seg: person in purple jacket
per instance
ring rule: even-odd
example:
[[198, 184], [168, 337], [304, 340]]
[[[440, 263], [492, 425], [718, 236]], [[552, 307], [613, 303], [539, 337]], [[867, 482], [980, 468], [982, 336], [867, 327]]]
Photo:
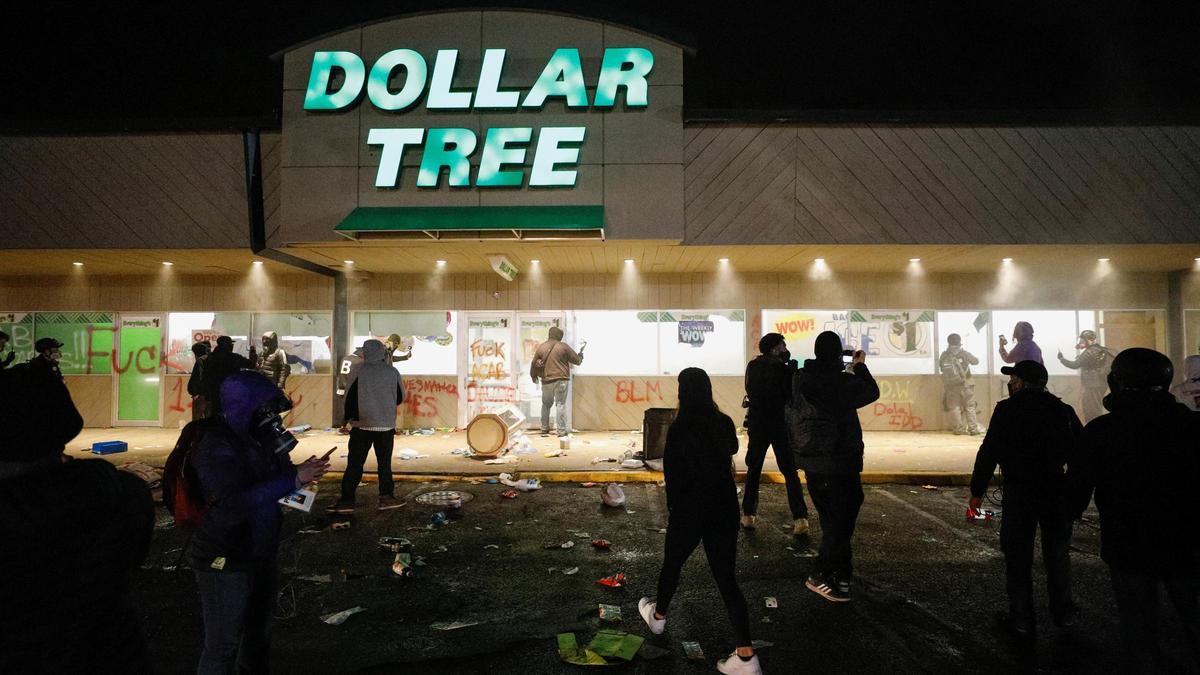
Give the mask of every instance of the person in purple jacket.
[[1006, 349], [1007, 340], [1002, 334], [999, 339], [999, 355], [1005, 363], [1014, 364], [1022, 361], [1029, 360], [1044, 366], [1042, 354], [1040, 348], [1034, 340], [1034, 330], [1030, 322], [1020, 321], [1015, 324], [1012, 334], [1016, 343], [1011, 352]]

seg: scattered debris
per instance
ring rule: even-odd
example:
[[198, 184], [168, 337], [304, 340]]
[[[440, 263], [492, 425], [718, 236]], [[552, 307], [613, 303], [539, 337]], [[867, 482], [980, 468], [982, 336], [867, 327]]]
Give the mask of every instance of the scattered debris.
[[311, 527], [303, 529], [297, 531], [296, 534], [305, 535], [320, 534], [323, 530], [319, 529], [315, 529]]
[[601, 499], [604, 506], [617, 507], [624, 505], [626, 500], [626, 496], [621, 486], [616, 483], [607, 483], [601, 493]]
[[540, 479], [534, 478], [515, 480], [513, 474], [504, 473], [499, 474], [499, 482], [510, 487], [516, 488], [521, 491], [526, 492], [541, 489]]
[[457, 448], [448, 453], [451, 455], [469, 457], [473, 455], [473, 451], [469, 448]]
[[611, 549], [612, 545], [610, 541], [603, 539], [592, 540], [592, 546], [597, 549], [606, 551]]
[[561, 633], [556, 636], [558, 651], [561, 660], [569, 664], [585, 666], [605, 666], [609, 664], [605, 659], [589, 649], [584, 649], [579, 646], [574, 633]]
[[449, 631], [478, 625], [481, 623], [477, 621], [453, 621], [451, 622], [436, 622], [430, 625], [431, 629], [443, 631]]
[[561, 449], [550, 450], [542, 455], [546, 458], [553, 458], [558, 457], [565, 456], [564, 450], [560, 448]]
[[619, 622], [622, 620], [621, 609], [618, 605], [599, 604], [599, 617], [601, 621], [614, 622]]
[[366, 607], [357, 606], [352, 608], [329, 614], [321, 617], [322, 622], [331, 625], [342, 625], [351, 616], [361, 612], [366, 611]]
[[598, 580], [596, 583], [605, 586], [612, 588], [619, 588], [623, 587], [626, 577], [625, 573], [621, 572]]
[[331, 529], [336, 530], [345, 530], [350, 529], [351, 525], [350, 521], [341, 521], [339, 522], [335, 522], [331, 525]]
[[292, 427], [288, 427], [286, 430], [294, 434], [297, 433], [303, 433], [309, 431], [313, 427], [309, 424], [302, 424]]
[[660, 472], [664, 471], [663, 470], [663, 459], [652, 459], [645, 461], [645, 467], [653, 471]]
[[599, 485], [598, 483], [588, 481], [590, 482], [585, 482], [580, 484], [581, 487], [589, 488], [598, 486]]
[[582, 531], [576, 531], [568, 530], [568, 532], [571, 532], [574, 536], [579, 538], [586, 539], [590, 538], [590, 533]]
[[922, 485], [921, 487], [926, 490], [933, 491], [937, 491], [940, 489], [936, 486], [932, 485]]
[[500, 493], [499, 497], [506, 499], [516, 499], [518, 495], [517, 491], [512, 489], [508, 489]]
[[579, 571], [579, 567], [574, 567], [563, 570], [563, 574], [570, 576], [575, 574]]
[[575, 543], [572, 539], [571, 541], [567, 541], [560, 544], [558, 543], [548, 543], [543, 545], [543, 549], [549, 550], [560, 549], [569, 549], [575, 546]]
[[488, 549], [494, 549], [498, 550], [500, 548], [499, 545], [495, 544], [488, 544], [483, 547], [485, 550]]
[[445, 525], [448, 521], [446, 513], [440, 511], [432, 514], [430, 518], [430, 525], [434, 527], [439, 527]]
[[413, 574], [413, 568], [412, 558], [410, 553], [397, 553], [392, 564], [392, 572], [398, 576], [405, 577], [411, 577]]
[[698, 642], [692, 641], [683, 641], [682, 646], [685, 654], [688, 659], [694, 661], [703, 662], [707, 660]]
[[443, 507], [453, 509], [461, 508], [462, 504], [473, 499], [472, 493], [450, 490], [436, 490], [421, 494], [415, 497], [415, 501], [420, 504]]
[[506, 455], [505, 456], [484, 460], [484, 464], [490, 464], [494, 465], [499, 464], [504, 464], [515, 463], [519, 460], [514, 456]]
[[642, 460], [634, 459], [630, 458], [625, 460], [621, 463], [621, 468], [628, 469], [634, 469], [634, 470], [643, 468], [645, 464]]
[[621, 460], [619, 458], [613, 457], [595, 457], [591, 460], [591, 464], [608, 463], [616, 463]]
[[402, 448], [395, 453], [397, 457], [402, 460], [412, 460], [428, 458], [428, 454], [419, 453], [415, 450], [410, 448]]
[[162, 478], [162, 474], [160, 470], [141, 462], [129, 461], [120, 465], [117, 469], [136, 475], [145, 482], [150, 490], [156, 490], [161, 484]]
[[765, 598], [765, 607], [769, 609], [773, 609], [778, 608], [778, 603], [777, 598], [769, 596]]
[[379, 537], [378, 542], [379, 548], [395, 553], [410, 551], [412, 546], [411, 541], [405, 538], [393, 537]]
[[625, 661], [631, 661], [638, 653], [645, 641], [642, 637], [619, 631], [608, 629], [601, 629], [593, 638], [587, 647], [588, 650], [602, 657], [615, 658]]

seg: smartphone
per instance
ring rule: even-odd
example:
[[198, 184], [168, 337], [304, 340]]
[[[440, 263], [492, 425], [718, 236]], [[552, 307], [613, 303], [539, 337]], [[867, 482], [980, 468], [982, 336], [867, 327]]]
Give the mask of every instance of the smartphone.
[[320, 459], [323, 461], [328, 461], [331, 456], [333, 452], [337, 450], [337, 445], [329, 449]]
[[1006, 339], [1004, 335], [1002, 334], [998, 336], [1000, 341], [1005, 341]]

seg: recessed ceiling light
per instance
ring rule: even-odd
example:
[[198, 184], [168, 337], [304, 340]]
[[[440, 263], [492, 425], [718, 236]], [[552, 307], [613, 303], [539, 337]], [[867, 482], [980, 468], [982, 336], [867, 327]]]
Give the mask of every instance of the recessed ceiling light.
[[918, 263], [922, 260], [919, 258], [910, 258], [909, 261], [911, 263]]
[[[82, 267], [84, 263], [82, 262], [76, 261], [72, 263], [72, 265], [78, 267]], [[1196, 259], [1200, 261], [1200, 258]]]
[[824, 264], [826, 259], [822, 258], [816, 258], [815, 257], [814, 262], [818, 264]]
[[1002, 262], [1006, 263], [1010, 263], [1013, 262], [1013, 258], [1009, 257], [1002, 258]]
[[634, 259], [628, 259], [628, 258], [624, 260], [625, 265], [626, 264], [632, 264], [634, 263]]
[[258, 265], [262, 265], [263, 263], [263, 261], [259, 260], [255, 260], [251, 262], [253, 263], [251, 264]]
[[719, 262], [722, 263], [727, 263], [729, 262], [729, 258], [727, 257], [721, 257], [723, 258], [719, 258]]
[[540, 264], [540, 259], [531, 259], [531, 264]]
[[354, 260], [343, 260], [343, 263], [349, 265], [354, 264]]
[[169, 267], [174, 265], [174, 263], [169, 261], [163, 261], [161, 265]]
[[[1194, 258], [1195, 263], [1196, 262], [1200, 262], [1200, 257], [1196, 257], [1198, 258]], [[80, 263], [79, 263], [77, 264], [82, 264]]]
[[1103, 257], [1101, 258], [1097, 258], [1098, 262], [1105, 263], [1109, 262], [1111, 258]]
[[444, 260], [438, 259], [440, 260], [436, 260], [436, 264], [439, 266], [443, 266], [446, 265], [446, 260]]

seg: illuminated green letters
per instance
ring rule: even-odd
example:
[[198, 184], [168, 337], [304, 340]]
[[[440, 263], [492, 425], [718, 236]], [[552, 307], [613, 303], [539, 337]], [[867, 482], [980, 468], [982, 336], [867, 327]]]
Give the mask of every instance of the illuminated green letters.
[[[649, 105], [648, 78], [654, 68], [654, 53], [641, 47], [605, 48], [591, 102], [578, 48], [559, 48], [550, 55], [540, 75], [523, 91], [501, 87], [507, 53], [505, 49], [485, 49], [474, 91], [455, 85], [460, 50], [442, 49], [435, 54], [431, 73], [425, 56], [411, 49], [392, 49], [375, 60], [368, 72], [360, 56], [346, 51], [315, 51], [302, 109], [326, 113], [352, 109], [363, 92], [377, 110], [399, 114], [411, 109], [424, 97], [424, 107], [431, 111], [498, 111], [539, 110], [550, 100], [561, 100], [568, 110], [613, 108], [622, 89], [625, 108], [643, 108]], [[479, 187], [520, 187], [529, 168], [529, 186], [575, 186], [577, 177], [576, 167], [587, 131], [584, 126], [516, 127], [487, 128], [474, 184]], [[407, 147], [421, 145], [423, 153], [416, 180], [417, 187], [437, 189], [444, 169], [449, 187], [471, 186], [471, 158], [480, 143], [473, 129], [451, 128], [370, 128], [367, 143], [381, 148], [375, 187], [396, 188]], [[391, 84], [393, 77], [399, 83], [396, 91]]]

